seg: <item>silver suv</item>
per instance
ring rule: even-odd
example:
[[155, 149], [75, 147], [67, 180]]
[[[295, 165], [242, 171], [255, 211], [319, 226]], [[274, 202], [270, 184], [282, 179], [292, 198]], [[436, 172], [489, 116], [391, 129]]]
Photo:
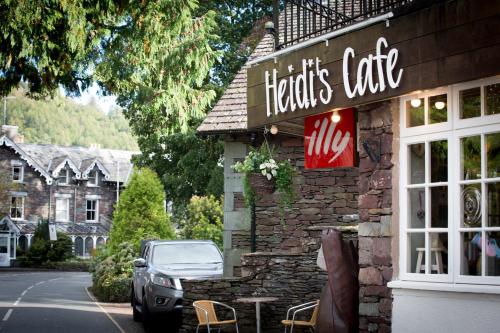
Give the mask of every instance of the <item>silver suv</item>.
[[133, 308], [133, 318], [137, 321], [142, 320], [147, 326], [158, 314], [173, 314], [178, 321], [181, 317], [183, 292], [180, 279], [221, 278], [223, 271], [223, 259], [220, 251], [212, 241], [187, 240], [179, 241], [159, 241], [148, 241], [144, 243], [141, 252], [141, 257], [134, 261], [134, 270], [132, 286], [131, 304]]

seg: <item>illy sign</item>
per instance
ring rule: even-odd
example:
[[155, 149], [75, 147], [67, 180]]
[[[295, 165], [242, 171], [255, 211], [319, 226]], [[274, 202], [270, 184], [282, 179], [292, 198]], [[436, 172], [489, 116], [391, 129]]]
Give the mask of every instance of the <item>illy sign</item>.
[[[287, 112], [293, 112], [297, 109], [306, 109], [315, 108], [319, 103], [328, 105], [334, 97], [333, 86], [328, 78], [330, 74], [328, 69], [320, 67], [321, 60], [317, 57], [313, 59], [302, 59], [299, 73], [278, 79], [278, 72], [275, 67], [272, 72], [264, 71], [267, 117]], [[350, 99], [363, 95], [368, 91], [373, 94], [385, 91], [388, 86], [393, 89], [398, 87], [402, 79], [403, 69], [396, 69], [399, 54], [397, 49], [392, 48], [386, 53], [389, 44], [383, 36], [376, 41], [375, 54], [369, 54], [365, 57], [361, 58], [357, 66], [354, 70], [355, 76], [355, 83], [350, 83], [349, 76], [351, 64], [356, 55], [353, 48], [347, 47], [343, 52], [342, 71], [343, 86], [346, 96]], [[292, 65], [288, 65], [287, 70], [289, 74], [294, 73], [295, 69]]]
[[354, 166], [355, 160], [355, 118], [353, 109], [347, 109], [339, 111], [340, 121], [334, 122], [332, 119], [333, 112], [330, 112], [312, 116], [306, 117], [304, 124], [304, 131], [305, 147], [304, 151], [305, 157], [305, 168], [315, 168], [348, 167]]

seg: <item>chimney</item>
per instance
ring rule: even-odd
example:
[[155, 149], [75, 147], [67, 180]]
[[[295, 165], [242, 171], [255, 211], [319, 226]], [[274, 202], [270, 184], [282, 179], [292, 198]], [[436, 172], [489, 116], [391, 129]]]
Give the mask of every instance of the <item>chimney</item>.
[[24, 136], [20, 134], [19, 133], [18, 129], [19, 130], [18, 126], [8, 125], [2, 125], [0, 135], [5, 135], [10, 139], [16, 143], [23, 143], [24, 141]]

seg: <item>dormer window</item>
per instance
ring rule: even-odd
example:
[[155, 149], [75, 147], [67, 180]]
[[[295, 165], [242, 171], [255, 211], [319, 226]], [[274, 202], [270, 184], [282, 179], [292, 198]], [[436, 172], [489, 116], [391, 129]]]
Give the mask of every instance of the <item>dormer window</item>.
[[70, 170], [67, 168], [61, 170], [59, 175], [60, 175], [58, 179], [59, 179], [58, 185], [68, 185], [70, 182]]
[[22, 163], [18, 161], [13, 161], [11, 162], [12, 168], [12, 181], [18, 183], [22, 183], [24, 180], [24, 167]]
[[88, 176], [88, 181], [87, 185], [90, 186], [97, 186], [98, 184], [98, 171], [96, 170], [91, 170]]

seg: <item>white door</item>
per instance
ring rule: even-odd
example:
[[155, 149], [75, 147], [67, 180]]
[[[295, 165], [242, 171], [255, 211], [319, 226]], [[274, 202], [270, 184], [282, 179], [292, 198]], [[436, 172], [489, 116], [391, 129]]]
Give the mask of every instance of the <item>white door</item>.
[[10, 252], [9, 235], [7, 234], [0, 234], [0, 267], [6, 267], [10, 266]]

